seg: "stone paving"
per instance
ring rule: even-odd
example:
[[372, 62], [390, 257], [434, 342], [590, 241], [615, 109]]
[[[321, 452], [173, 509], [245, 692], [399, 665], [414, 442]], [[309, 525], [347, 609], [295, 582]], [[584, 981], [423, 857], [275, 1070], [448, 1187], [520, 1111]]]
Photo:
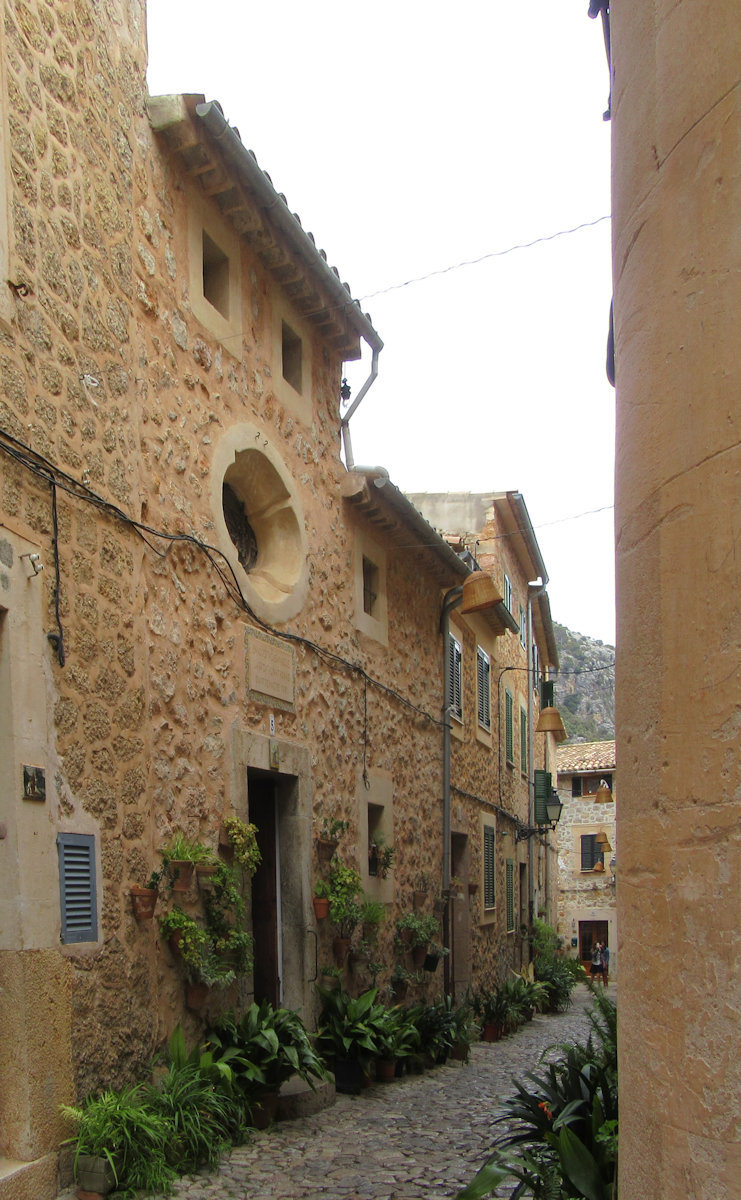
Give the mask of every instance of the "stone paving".
[[[182, 1178], [173, 1189], [176, 1200], [443, 1200], [452, 1197], [468, 1182], [489, 1151], [493, 1137], [491, 1123], [500, 1098], [512, 1093], [512, 1077], [536, 1067], [541, 1054], [555, 1043], [585, 1038], [588, 1026], [586, 1011], [592, 1002], [586, 987], [579, 985], [567, 1014], [538, 1016], [513, 1035], [495, 1044], [474, 1044], [469, 1064], [451, 1063], [418, 1076], [408, 1076], [389, 1084], [375, 1084], [356, 1097], [338, 1095], [336, 1105], [309, 1117], [277, 1124], [269, 1133], [256, 1133], [247, 1145], [233, 1149], [216, 1174]], [[514, 1182], [501, 1188], [501, 1196], [510, 1195]], [[612, 984], [608, 993], [616, 999], [616, 988]]]

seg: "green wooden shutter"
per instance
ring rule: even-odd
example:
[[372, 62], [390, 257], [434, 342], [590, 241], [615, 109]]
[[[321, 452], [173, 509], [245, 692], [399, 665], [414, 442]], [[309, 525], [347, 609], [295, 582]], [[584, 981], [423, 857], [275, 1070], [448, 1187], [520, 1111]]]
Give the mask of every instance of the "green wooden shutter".
[[495, 829], [491, 826], [484, 826], [484, 843], [483, 847], [484, 869], [484, 908], [493, 908], [495, 904]]
[[514, 762], [513, 743], [513, 698], [510, 692], [506, 690], [505, 697], [506, 733], [505, 739], [506, 745], [506, 761], [511, 764]]
[[540, 684], [541, 702], [541, 708], [550, 707], [554, 707], [554, 681], [550, 680], [542, 680]]
[[478, 721], [485, 729], [489, 730], [491, 725], [490, 708], [490, 661], [488, 655], [478, 646], [477, 651], [477, 686], [478, 708]]
[[453, 715], [462, 719], [462, 653], [460, 644], [452, 634], [449, 637], [449, 666], [450, 688], [449, 694], [446, 698], [447, 703]]
[[57, 837], [59, 861], [60, 893], [62, 930], [61, 936], [64, 943], [73, 943], [87, 941], [97, 941], [97, 909], [95, 863], [95, 844], [93, 836], [68, 833], [60, 833]]
[[515, 909], [514, 886], [514, 863], [512, 859], [506, 859], [506, 926], [507, 932], [513, 931], [515, 927]]
[[528, 734], [527, 713], [525, 709], [521, 707], [520, 712], [520, 747], [521, 771], [525, 776], [528, 772]]
[[534, 773], [535, 781], [535, 825], [542, 826], [549, 824], [546, 807], [552, 791], [552, 778], [551, 773], [544, 770], [536, 769]]

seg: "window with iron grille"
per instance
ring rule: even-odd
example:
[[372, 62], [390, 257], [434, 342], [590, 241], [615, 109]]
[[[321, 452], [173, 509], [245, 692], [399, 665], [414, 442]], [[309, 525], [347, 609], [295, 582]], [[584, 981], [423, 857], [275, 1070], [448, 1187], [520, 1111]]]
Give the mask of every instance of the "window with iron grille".
[[362, 561], [363, 591], [363, 611], [370, 616], [375, 616], [379, 591], [379, 570], [375, 563], [364, 555]]
[[580, 837], [581, 851], [581, 870], [586, 871], [593, 870], [598, 863], [604, 865], [604, 854], [596, 842], [597, 834], [587, 834]]
[[450, 633], [449, 638], [449, 687], [446, 702], [451, 714], [462, 721], [462, 650], [460, 642]]
[[490, 705], [490, 657], [478, 646], [477, 651], [477, 694], [478, 722], [485, 730], [490, 730], [491, 726]]
[[527, 775], [528, 771], [528, 733], [527, 712], [522, 706], [520, 709], [520, 767], [523, 775]]
[[514, 861], [510, 859], [506, 859], [506, 932], [512, 932], [515, 928], [515, 907], [514, 884]]
[[513, 734], [513, 698], [509, 690], [505, 690], [505, 740], [506, 762], [512, 766], [514, 763]]
[[483, 829], [484, 898], [484, 908], [493, 908], [495, 904], [495, 827], [486, 825]]
[[95, 859], [95, 841], [93, 836], [61, 832], [57, 837], [59, 864], [61, 914], [62, 928], [61, 937], [63, 944], [98, 940]]

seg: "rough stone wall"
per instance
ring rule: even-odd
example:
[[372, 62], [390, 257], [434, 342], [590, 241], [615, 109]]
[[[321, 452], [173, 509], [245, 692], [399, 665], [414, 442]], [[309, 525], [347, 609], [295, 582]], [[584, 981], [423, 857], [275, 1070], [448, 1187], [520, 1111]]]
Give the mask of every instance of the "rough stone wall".
[[[421, 588], [418, 569], [403, 552], [389, 557], [389, 605], [394, 614], [394, 648], [386, 651], [358, 634], [353, 623], [353, 521], [339, 495], [338, 358], [314, 338], [311, 425], [303, 425], [277, 401], [272, 382], [277, 363], [270, 316], [274, 285], [245, 245], [242, 250], [244, 335], [235, 357], [191, 317], [188, 288], [187, 193], [144, 116], [144, 13], [140, 5], [28, 4], [7, 0], [5, 12], [11, 153], [11, 278], [25, 286], [0, 334], [0, 418], [4, 428], [132, 517], [173, 539], [152, 536], [87, 502], [86, 495], [58, 493], [60, 605], [66, 660], [63, 668], [47, 645], [53, 700], [49, 807], [60, 828], [93, 827], [100, 841], [101, 942], [62, 949], [71, 981], [70, 1021], [78, 1094], [143, 1074], [157, 1045], [181, 1017], [191, 1037], [196, 1023], [183, 1009], [182, 979], [154, 925], [134, 921], [127, 887], [159, 865], [157, 848], [175, 828], [215, 845], [220, 819], [233, 801], [227, 749], [235, 725], [268, 733], [268, 707], [246, 702], [244, 617], [227, 593], [211, 558], [186, 535], [214, 542], [209, 477], [218, 436], [236, 422], [249, 420], [264, 430], [299, 487], [309, 548], [309, 597], [292, 631], [364, 667], [437, 718], [441, 705], [437, 585]], [[364, 761], [364, 692], [355, 674], [301, 646], [296, 649], [295, 711], [272, 708], [278, 738], [310, 746], [314, 814], [345, 815], [354, 822], [343, 850], [358, 858], [358, 789]], [[368, 688], [366, 766], [392, 775], [398, 855], [394, 886], [400, 912], [411, 906], [411, 878], [422, 869], [440, 878], [440, 742], [439, 728], [373, 687]], [[55, 630], [51, 494], [48, 486], [3, 456], [1, 509], [27, 523], [41, 541], [46, 562], [44, 630]], [[380, 936], [383, 956], [393, 963], [391, 919]], [[328, 932], [322, 929], [322, 959], [329, 959]]]

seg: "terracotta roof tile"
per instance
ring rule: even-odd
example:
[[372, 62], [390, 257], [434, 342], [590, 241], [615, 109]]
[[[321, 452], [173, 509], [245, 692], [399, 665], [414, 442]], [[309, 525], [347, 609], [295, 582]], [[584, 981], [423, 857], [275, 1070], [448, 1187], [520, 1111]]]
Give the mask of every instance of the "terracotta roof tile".
[[616, 763], [614, 739], [596, 742], [580, 743], [559, 747], [557, 753], [557, 768], [558, 774], [570, 774], [582, 772], [593, 772], [605, 770], [615, 770]]

